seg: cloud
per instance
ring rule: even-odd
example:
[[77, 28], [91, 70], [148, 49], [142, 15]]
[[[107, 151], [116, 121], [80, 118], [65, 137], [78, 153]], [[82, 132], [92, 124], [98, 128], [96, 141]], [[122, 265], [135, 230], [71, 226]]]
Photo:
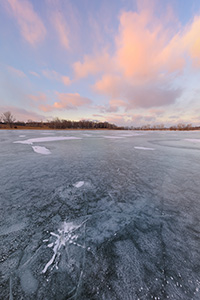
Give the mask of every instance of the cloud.
[[71, 81], [69, 77], [67, 76], [62, 75], [57, 72], [54, 70], [50, 70], [46, 69], [48, 70], [43, 70], [42, 73], [44, 76], [50, 80], [60, 81], [61, 82], [66, 85], [70, 85], [71, 83]]
[[127, 100], [128, 103], [126, 107], [127, 110], [132, 109], [138, 107], [146, 108], [155, 107], [159, 107], [164, 106], [175, 103], [176, 100], [180, 97], [182, 93], [182, 89], [179, 88], [175, 89], [166, 88], [165, 86], [150, 86], [146, 85], [148, 86], [136, 87], [134, 88], [130, 87], [130, 89], [126, 91], [126, 97], [128, 101]]
[[185, 47], [188, 51], [189, 55], [192, 60], [193, 67], [196, 68], [200, 68], [200, 37], [199, 33], [200, 29], [200, 16], [195, 16], [192, 23], [188, 26], [187, 26], [183, 36], [182, 38], [183, 42], [182, 40], [183, 47]]
[[99, 73], [102, 72], [108, 71], [111, 67], [113, 69], [114, 67], [110, 58], [110, 57], [106, 51], [104, 50], [102, 54], [97, 55], [93, 56], [92, 57], [87, 55], [85, 56], [84, 57], [83, 62], [78, 61], [73, 64], [73, 68], [76, 80], [77, 79], [79, 79], [84, 78], [90, 75], [94, 75]]
[[21, 78], [25, 78], [26, 76], [26, 74], [22, 71], [11, 66], [7, 66], [8, 71], [13, 75], [14, 75]]
[[125, 107], [126, 105], [126, 104], [123, 100], [117, 99], [112, 99], [110, 100], [108, 105], [98, 105], [94, 106], [95, 109], [100, 111], [102, 113], [111, 113], [118, 112], [120, 107]]
[[[51, 38], [53, 35], [54, 41], [58, 40], [58, 43], [56, 45], [61, 51], [60, 46], [62, 46], [62, 49], [67, 50], [67, 54], [71, 54], [73, 49], [73, 53], [79, 51], [80, 41], [79, 42], [80, 36], [80, 22], [82, 15], [80, 14], [74, 1], [50, 0], [45, 0], [47, 7], [47, 14], [49, 19], [52, 26]], [[84, 20], [85, 25], [85, 19]], [[85, 43], [85, 38], [84, 41]]]
[[113, 98], [119, 96], [123, 87], [123, 80], [120, 75], [106, 74], [104, 75], [103, 75], [101, 79], [94, 84], [93, 89], [98, 92], [102, 94], [108, 95]]
[[41, 105], [40, 104], [39, 109], [45, 112], [49, 111], [62, 110], [76, 109], [84, 106], [89, 105], [93, 102], [88, 98], [80, 96], [78, 93], [63, 93], [55, 92], [56, 98], [57, 96], [58, 101], [54, 102], [54, 104], [52, 105]]
[[29, 71], [30, 74], [36, 77], [40, 77], [40, 75], [34, 71]]
[[92, 87], [93, 91], [108, 97], [110, 102], [117, 98], [121, 102], [116, 105], [109, 103], [106, 107], [99, 106], [101, 112], [117, 112], [121, 106], [126, 110], [131, 110], [139, 107], [143, 108], [160, 107], [173, 104], [180, 98], [184, 90], [184, 87], [175, 87], [174, 82], [183, 75], [186, 68], [200, 67], [200, 36], [198, 33], [200, 29], [200, 17], [196, 16], [191, 22], [184, 26], [181, 26], [172, 9], [169, 5], [164, 7], [157, 1], [141, 1], [137, 1], [137, 11], [122, 11], [119, 20], [119, 27], [114, 39], [115, 43], [113, 51], [109, 53], [109, 49], [104, 47], [101, 52], [98, 48], [98, 54], [92, 55], [85, 55], [82, 60], [76, 61], [73, 65], [75, 79], [81, 79], [93, 75], [95, 82]]
[[66, 48], [68, 50], [70, 48], [69, 45], [69, 32], [66, 21], [65, 20], [61, 12], [54, 12], [52, 15], [52, 21], [55, 27], [59, 37], [60, 41], [64, 48]]
[[47, 102], [47, 97], [45, 93], [40, 93], [37, 95], [30, 94], [28, 95], [29, 99], [31, 99], [33, 102], [38, 103], [36, 102], [43, 103]]
[[[100, 93], [111, 97], [110, 104], [110, 111], [117, 111], [117, 108], [123, 107], [128, 110], [140, 107], [145, 108], [155, 107], [159, 107], [167, 105], [174, 103], [181, 95], [183, 91], [181, 88], [171, 88], [169, 82], [161, 82], [157, 81], [155, 84], [154, 82], [142, 84], [142, 83], [138, 85], [131, 81], [132, 80], [127, 80], [119, 76], [111, 75], [104, 75], [101, 80], [97, 81], [93, 87], [95, 91]], [[114, 98], [118, 98], [117, 102], [115, 103], [116, 100], [111, 100]]]
[[[100, 79], [99, 77], [93, 86], [93, 90], [112, 99], [121, 99], [119, 106], [129, 110], [136, 108], [146, 108], [166, 106], [175, 103], [184, 91], [183, 87], [175, 88], [174, 82], [184, 71], [186, 67], [200, 68], [200, 37], [198, 33], [200, 29], [200, 16], [195, 16], [191, 23], [181, 28], [179, 23], [173, 13], [172, 9], [168, 8], [168, 12], [164, 15], [161, 11], [161, 18], [157, 17], [155, 13], [156, 7], [149, 7], [149, 1], [138, 1], [138, 11], [123, 11], [120, 16], [119, 21], [119, 30], [115, 38], [115, 52], [107, 58], [111, 62], [109, 70], [102, 65], [103, 71]], [[79, 64], [80, 69], [84, 71], [86, 69], [85, 75], [89, 73], [89, 62], [92, 62], [93, 69], [90, 66], [90, 72], [99, 70], [97, 61], [91, 56], [81, 65]], [[111, 104], [107, 111], [117, 111], [117, 106]]]
[[34, 10], [33, 5], [27, 0], [7, 0], [6, 4], [9, 11], [14, 17], [16, 20], [19, 26], [21, 34], [25, 40], [29, 43], [34, 46], [40, 42], [45, 38], [46, 32], [45, 26], [40, 18]]
[[69, 77], [67, 76], [61, 76], [62, 82], [66, 85], [70, 85], [71, 83], [71, 81]]
[[149, 113], [153, 115], [159, 115], [157, 116], [164, 114], [165, 110], [163, 109], [151, 109], [150, 108]]

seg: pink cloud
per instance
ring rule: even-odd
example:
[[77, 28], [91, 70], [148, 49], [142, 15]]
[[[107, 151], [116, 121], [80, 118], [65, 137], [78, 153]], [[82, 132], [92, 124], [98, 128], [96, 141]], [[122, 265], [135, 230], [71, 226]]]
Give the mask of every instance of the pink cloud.
[[66, 85], [70, 85], [71, 83], [71, 81], [69, 77], [67, 76], [62, 76], [61, 78], [63, 83]]
[[16, 76], [21, 78], [25, 78], [26, 76], [26, 74], [22, 71], [11, 66], [7, 66], [8, 71], [12, 74]]
[[111, 68], [113, 69], [114, 67], [110, 58], [110, 57], [106, 51], [102, 51], [104, 52], [101, 54], [90, 57], [91, 56], [84, 56], [83, 62], [78, 61], [73, 64], [73, 68], [76, 80], [77, 79], [79, 79], [84, 78], [90, 75], [94, 75], [104, 71], [104, 72], [109, 70]]
[[78, 93], [61, 93], [57, 92], [55, 93], [58, 100], [59, 101], [54, 102], [54, 104], [52, 105], [40, 105], [40, 110], [45, 111], [43, 112], [58, 110], [63, 110], [76, 109], [84, 106], [89, 105], [93, 102], [88, 98], [80, 96]]
[[68, 50], [70, 48], [69, 45], [69, 32], [67, 24], [61, 12], [54, 12], [52, 15], [52, 21], [55, 27], [59, 37], [60, 41], [64, 48], [66, 48]]
[[28, 95], [29, 99], [30, 99], [34, 102], [38, 102], [41, 103], [42, 102], [43, 103], [47, 101], [47, 97], [45, 93], [39, 93], [37, 96], [32, 94], [30, 94]]
[[161, 109], [150, 109], [149, 112], [150, 113], [154, 115], [160, 115], [164, 114], [165, 110]]
[[33, 71], [29, 71], [30, 74], [36, 77], [40, 77], [41, 76], [37, 73]]
[[[181, 29], [179, 24], [170, 6], [165, 15], [161, 13], [161, 18], [156, 17], [155, 12], [156, 6], [151, 6], [158, 2], [153, 1], [150, 6], [149, 1], [137, 1], [138, 5], [138, 11], [134, 12], [130, 11], [121, 13], [120, 19], [119, 31], [115, 38], [116, 44], [116, 48], [114, 54], [108, 58], [112, 63], [110, 66], [109, 71], [105, 68], [100, 79], [97, 80], [93, 86], [94, 91], [107, 96], [111, 99], [119, 99], [123, 102], [119, 105], [129, 111], [137, 107], [149, 108], [154, 107], [159, 107], [172, 104], [181, 96], [183, 89], [179, 88], [173, 88], [173, 82], [176, 77], [182, 73], [190, 61], [192, 67], [200, 68], [200, 37], [199, 33], [200, 23], [200, 17], [195, 16], [191, 23]], [[88, 62], [92, 61], [94, 66], [96, 66], [96, 60], [92, 56], [87, 58]], [[117, 106], [110, 104], [109, 111], [117, 111]], [[84, 67], [88, 64], [83, 64]]]
[[[163, 21], [156, 18], [150, 10], [144, 9], [137, 12], [124, 12], [121, 14], [120, 21], [119, 33], [116, 38], [116, 44], [117, 48], [116, 55], [116, 60], [123, 75], [129, 78], [133, 78], [136, 82], [140, 81], [156, 79], [160, 73], [171, 71], [169, 72], [179, 71], [183, 69], [185, 62], [182, 49], [180, 47], [180, 37], [174, 29], [174, 33], [172, 36], [172, 30], [165, 26], [168, 20]], [[180, 49], [182, 54], [180, 56]]]
[[101, 79], [94, 84], [93, 89], [98, 92], [102, 94], [108, 95], [113, 98], [118, 97], [119, 97], [121, 91], [123, 87], [123, 80], [120, 75], [106, 74], [104, 75], [103, 75], [102, 79]]
[[190, 58], [192, 59], [193, 67], [198, 68], [200, 68], [200, 37], [199, 33], [200, 29], [200, 16], [195, 16], [192, 23], [188, 26], [186, 28], [185, 33], [182, 38], [183, 42], [182, 40], [183, 47], [184, 47], [188, 50]]
[[51, 80], [54, 80], [59, 81], [66, 85], [70, 85], [71, 83], [71, 81], [69, 77], [67, 76], [62, 75], [57, 72], [54, 70], [50, 70], [46, 69], [48, 70], [43, 70], [42, 73], [45, 77]]
[[110, 103], [110, 111], [117, 111], [116, 107], [123, 107], [127, 110], [129, 110], [140, 107], [147, 108], [154, 107], [158, 107], [168, 105], [173, 103], [181, 96], [182, 90], [170, 88], [168, 82], [163, 83], [163, 81], [155, 83], [147, 84], [148, 83], [137, 85], [132, 81], [113, 75], [104, 75], [101, 80], [97, 81], [93, 87], [95, 91], [96, 91], [102, 94], [110, 96], [112, 99], [116, 96], [119, 100], [116, 106], [113, 99]]
[[12, 14], [16, 20], [19, 26], [21, 34], [26, 41], [32, 45], [35, 45], [43, 40], [46, 34], [46, 30], [42, 21], [35, 11], [34, 10], [33, 5], [27, 0], [7, 0], [7, 6], [9, 10]]

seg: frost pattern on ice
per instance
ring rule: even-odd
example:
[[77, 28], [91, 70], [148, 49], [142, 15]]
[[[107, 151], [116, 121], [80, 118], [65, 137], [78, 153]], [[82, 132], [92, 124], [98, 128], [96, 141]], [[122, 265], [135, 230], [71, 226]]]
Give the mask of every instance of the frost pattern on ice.
[[[62, 246], [66, 248], [70, 246], [70, 245], [74, 245], [80, 247], [85, 248], [85, 246], [78, 243], [77, 240], [79, 236], [78, 235], [76, 231], [84, 224], [87, 220], [78, 225], [76, 225], [71, 222], [66, 222], [64, 221], [61, 227], [61, 228], [58, 229], [58, 233], [50, 232], [50, 233], [55, 239], [56, 240], [47, 245], [47, 247], [52, 248], [53, 252], [54, 252], [53, 255], [42, 271], [42, 273], [46, 273], [47, 269], [55, 262], [54, 266], [52, 266], [52, 270], [55, 266], [57, 270], [58, 269], [58, 265], [61, 254], [61, 250]], [[44, 242], [48, 241], [49, 243], [49, 239]]]
[[82, 138], [76, 137], [71, 137], [73, 136], [69, 137], [59, 136], [55, 136], [53, 137], [42, 137], [30, 139], [25, 140], [21, 141], [15, 141], [14, 143], [28, 144], [31, 145], [34, 143], [43, 142], [57, 141], [66, 140], [78, 140]]
[[142, 150], [152, 150], [150, 151], [156, 150], [154, 148], [142, 147], [134, 147], [135, 149]]
[[73, 184], [74, 187], [79, 188], [83, 186], [84, 185], [84, 181], [78, 181], [80, 182], [75, 182], [77, 183]]
[[51, 154], [50, 150], [45, 147], [39, 146], [32, 146], [32, 147], [34, 151], [35, 152], [40, 154], [47, 155]]

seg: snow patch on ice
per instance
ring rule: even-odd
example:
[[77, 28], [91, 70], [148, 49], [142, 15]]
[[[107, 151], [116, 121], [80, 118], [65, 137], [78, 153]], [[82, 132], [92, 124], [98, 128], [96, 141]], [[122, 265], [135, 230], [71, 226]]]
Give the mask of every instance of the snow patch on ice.
[[19, 135], [19, 137], [25, 137], [27, 135]]
[[84, 181], [78, 181], [80, 182], [75, 182], [77, 183], [73, 184], [74, 187], [79, 188], [83, 186], [84, 185]]
[[121, 134], [120, 136], [125, 137], [129, 137], [138, 136], [142, 136], [146, 134], [142, 133], [133, 133], [127, 134], [129, 133], [124, 133], [126, 134]]
[[87, 137], [91, 137], [93, 135], [89, 134], [83, 134], [83, 136]]
[[142, 147], [134, 147], [135, 149], [142, 150], [152, 150], [150, 151], [156, 150], [154, 148]]
[[184, 139], [187, 141], [196, 143], [200, 143], [200, 139]]
[[103, 136], [104, 138], [111, 139], [123, 139], [123, 137], [121, 136]]
[[74, 137], [70, 136], [72, 137], [66, 137], [62, 136], [56, 137], [56, 136], [54, 137], [42, 137], [30, 139], [25, 140], [21, 141], [15, 141], [14, 143], [28, 144], [31, 145], [34, 143], [45, 142], [57, 141], [68, 140], [78, 140], [83, 138]]
[[40, 154], [47, 155], [51, 154], [50, 150], [45, 147], [39, 146], [32, 146], [32, 147], [34, 151], [35, 152]]
[[56, 135], [54, 133], [44, 132], [40, 133], [43, 135]]

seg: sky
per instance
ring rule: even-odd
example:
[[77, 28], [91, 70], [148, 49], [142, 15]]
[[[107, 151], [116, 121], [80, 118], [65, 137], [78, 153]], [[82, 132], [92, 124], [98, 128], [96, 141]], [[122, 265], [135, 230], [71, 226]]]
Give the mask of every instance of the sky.
[[0, 113], [10, 110], [18, 121], [46, 121], [57, 117], [61, 119], [107, 121], [116, 125], [133, 126], [164, 124], [168, 126], [181, 123], [199, 125], [200, 119], [200, 0], [194, 0], [42, 0], [0, 0]]

